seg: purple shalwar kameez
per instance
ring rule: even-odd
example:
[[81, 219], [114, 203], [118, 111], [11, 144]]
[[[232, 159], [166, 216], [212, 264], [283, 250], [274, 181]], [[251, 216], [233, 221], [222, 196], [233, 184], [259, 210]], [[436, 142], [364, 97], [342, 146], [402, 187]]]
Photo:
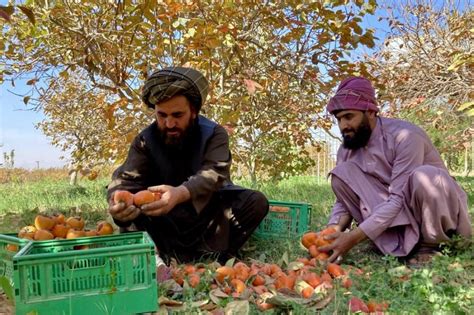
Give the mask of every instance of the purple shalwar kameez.
[[448, 240], [455, 234], [470, 237], [472, 233], [471, 222], [468, 214], [466, 194], [449, 174], [438, 152], [422, 129], [408, 122], [396, 119], [378, 117], [376, 124], [367, 146], [356, 150], [351, 150], [341, 147], [338, 152], [336, 166], [331, 172], [333, 189], [337, 198], [328, 224], [337, 224], [341, 216], [347, 214], [357, 221], [359, 227], [374, 243], [382, 253], [397, 256], [407, 256], [417, 244], [435, 245]]

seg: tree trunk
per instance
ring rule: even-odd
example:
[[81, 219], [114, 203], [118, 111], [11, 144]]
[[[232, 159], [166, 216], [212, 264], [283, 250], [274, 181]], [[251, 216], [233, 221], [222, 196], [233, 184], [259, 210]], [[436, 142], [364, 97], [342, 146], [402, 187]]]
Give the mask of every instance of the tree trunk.
[[73, 186], [77, 185], [78, 172], [77, 170], [73, 170], [69, 172], [70, 179], [69, 184]]

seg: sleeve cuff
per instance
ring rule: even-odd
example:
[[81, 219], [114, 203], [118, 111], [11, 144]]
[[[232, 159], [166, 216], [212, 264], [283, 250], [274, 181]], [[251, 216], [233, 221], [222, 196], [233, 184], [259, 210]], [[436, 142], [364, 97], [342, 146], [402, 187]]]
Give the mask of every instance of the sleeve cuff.
[[384, 227], [379, 224], [378, 224], [369, 218], [358, 226], [364, 233], [367, 237], [373, 241], [382, 234], [385, 229]]

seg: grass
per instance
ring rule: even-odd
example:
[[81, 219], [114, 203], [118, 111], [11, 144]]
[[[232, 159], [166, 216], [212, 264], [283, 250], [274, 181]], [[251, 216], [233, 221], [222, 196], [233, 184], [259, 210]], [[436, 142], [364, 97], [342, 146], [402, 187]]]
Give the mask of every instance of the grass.
[[[390, 301], [390, 313], [423, 314], [474, 314], [474, 252], [472, 247], [461, 249], [454, 247], [446, 247], [442, 256], [436, 257], [430, 266], [412, 271], [409, 280], [404, 281], [400, 279], [399, 272], [404, 270], [403, 263], [392, 257], [381, 256], [372, 251], [370, 244], [366, 243], [355, 247], [346, 258], [344, 263], [362, 268], [369, 276], [356, 277], [350, 294], [341, 289], [337, 290], [334, 300], [320, 312], [324, 314], [348, 313], [347, 302], [353, 295], [365, 300]], [[15, 232], [21, 227], [32, 222], [35, 215], [41, 210], [50, 213], [61, 212], [67, 215], [78, 214], [87, 220], [91, 226], [107, 216], [105, 196], [105, 187], [109, 180], [103, 177], [93, 181], [82, 179], [77, 187], [69, 186], [66, 173], [63, 177], [56, 174], [55, 178], [44, 177], [33, 180], [25, 178], [0, 183], [0, 233]], [[277, 183], [263, 183], [257, 188], [267, 195], [268, 199], [311, 203], [313, 208], [311, 222], [311, 230], [319, 230], [326, 223], [334, 198], [329, 184], [323, 180], [308, 176], [291, 178]], [[298, 239], [274, 240], [265, 240], [253, 238], [250, 243], [255, 250], [246, 253], [246, 257], [268, 262], [276, 262], [282, 265], [299, 257], [304, 257], [308, 254], [300, 248]], [[471, 218], [474, 217], [474, 177], [460, 178], [458, 180], [468, 194]], [[313, 313], [298, 305], [294, 305], [293, 314]], [[185, 297], [191, 301], [194, 297], [202, 298], [202, 292], [192, 292]], [[238, 184], [249, 187], [249, 182], [238, 180]], [[251, 303], [251, 313], [258, 312]]]

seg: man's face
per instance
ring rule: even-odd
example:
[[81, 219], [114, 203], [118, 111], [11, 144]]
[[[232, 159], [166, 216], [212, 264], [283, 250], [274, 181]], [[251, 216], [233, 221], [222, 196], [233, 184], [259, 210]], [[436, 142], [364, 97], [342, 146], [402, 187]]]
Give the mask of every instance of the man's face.
[[345, 110], [338, 112], [335, 116], [337, 120], [339, 128], [343, 137], [343, 145], [345, 148], [354, 150], [362, 147], [366, 146], [370, 138], [372, 130], [370, 126], [369, 119], [366, 112], [355, 110]]
[[187, 132], [192, 125], [194, 120], [197, 116], [193, 108], [188, 100], [185, 96], [180, 95], [172, 97], [168, 100], [159, 103], [155, 105], [155, 113], [158, 126], [165, 144], [170, 145], [178, 145], [182, 143], [185, 137]]

